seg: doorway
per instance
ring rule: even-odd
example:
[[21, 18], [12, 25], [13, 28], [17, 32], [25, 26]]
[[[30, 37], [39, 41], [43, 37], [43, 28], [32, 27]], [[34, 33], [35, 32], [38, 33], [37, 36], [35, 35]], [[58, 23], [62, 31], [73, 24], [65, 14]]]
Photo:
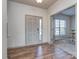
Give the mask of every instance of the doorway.
[[26, 45], [39, 44], [43, 43], [42, 42], [43, 33], [42, 28], [43, 26], [42, 25], [43, 21], [42, 23], [43, 18], [38, 16], [26, 15], [25, 18], [25, 39]]
[[72, 55], [76, 57], [76, 21], [75, 8], [76, 10], [75, 6], [73, 6], [60, 12], [56, 14], [51, 16], [51, 24], [50, 22], [51, 26], [50, 28], [51, 30], [50, 34], [51, 32], [51, 41], [56, 45], [54, 46], [58, 47], [63, 50]]

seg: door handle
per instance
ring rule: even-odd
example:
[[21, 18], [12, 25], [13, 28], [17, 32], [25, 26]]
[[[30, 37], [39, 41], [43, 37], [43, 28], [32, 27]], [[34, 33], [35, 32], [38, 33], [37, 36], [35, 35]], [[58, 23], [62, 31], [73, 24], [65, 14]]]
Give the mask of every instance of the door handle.
[[39, 31], [39, 28], [37, 28], [37, 31]]

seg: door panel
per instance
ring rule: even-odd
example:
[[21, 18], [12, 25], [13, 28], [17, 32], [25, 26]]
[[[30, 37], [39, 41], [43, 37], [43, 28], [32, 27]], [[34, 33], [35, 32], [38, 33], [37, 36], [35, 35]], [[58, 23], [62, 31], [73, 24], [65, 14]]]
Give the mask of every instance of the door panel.
[[39, 27], [40, 25], [39, 20], [43, 18], [36, 16], [26, 15], [25, 22], [25, 33], [26, 37], [25, 35], [26, 43], [27, 44], [38, 44], [42, 42], [42, 40], [39, 40], [40, 36], [40, 31], [39, 33], [40, 29]]

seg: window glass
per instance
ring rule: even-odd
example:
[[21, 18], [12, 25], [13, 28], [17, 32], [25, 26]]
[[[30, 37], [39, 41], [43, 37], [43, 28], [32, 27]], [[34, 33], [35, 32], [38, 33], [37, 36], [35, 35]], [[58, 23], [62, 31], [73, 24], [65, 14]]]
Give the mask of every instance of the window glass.
[[57, 18], [55, 21], [55, 26], [58, 27], [59, 27], [59, 20]]
[[65, 27], [66, 23], [65, 24], [65, 20], [60, 20], [60, 27]]
[[55, 28], [55, 35], [59, 35], [59, 28]]
[[66, 33], [66, 22], [67, 21], [63, 20], [56, 19], [55, 22], [55, 35], [65, 35]]

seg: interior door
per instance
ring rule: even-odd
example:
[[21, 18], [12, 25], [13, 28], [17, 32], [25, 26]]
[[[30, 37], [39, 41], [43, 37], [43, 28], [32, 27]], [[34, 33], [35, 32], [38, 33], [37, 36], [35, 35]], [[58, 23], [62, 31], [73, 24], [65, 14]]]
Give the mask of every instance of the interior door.
[[26, 43], [27, 45], [36, 44], [40, 44], [42, 41], [42, 17], [35, 16], [27, 15], [26, 14], [25, 23], [25, 35]]

